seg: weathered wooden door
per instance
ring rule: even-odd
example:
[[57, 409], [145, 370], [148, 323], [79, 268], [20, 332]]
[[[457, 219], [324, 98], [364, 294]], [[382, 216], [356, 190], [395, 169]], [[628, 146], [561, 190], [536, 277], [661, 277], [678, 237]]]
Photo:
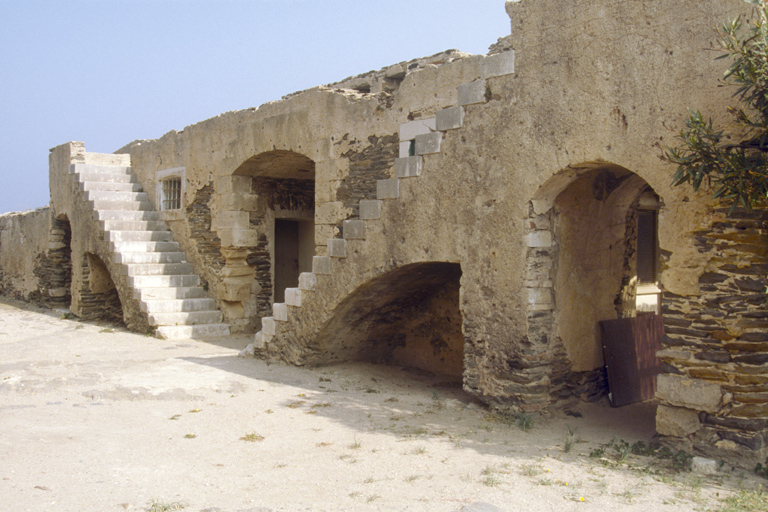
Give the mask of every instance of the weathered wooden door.
[[637, 317], [609, 320], [600, 322], [607, 375], [612, 406], [616, 407], [654, 398], [656, 390], [656, 378], [660, 369], [660, 360], [655, 356], [660, 347], [660, 341], [664, 333], [663, 320], [661, 315], [640, 313]]

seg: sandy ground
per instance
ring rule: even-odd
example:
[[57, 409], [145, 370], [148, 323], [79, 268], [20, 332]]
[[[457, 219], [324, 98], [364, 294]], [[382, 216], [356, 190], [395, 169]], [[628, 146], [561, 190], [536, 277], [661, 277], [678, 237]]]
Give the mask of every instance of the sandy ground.
[[[354, 363], [314, 369], [296, 368], [236, 357], [250, 339], [233, 337], [212, 341], [165, 341], [99, 325], [61, 319], [59, 313], [0, 298], [0, 509], [10, 511], [128, 511], [178, 509], [209, 512], [324, 511], [614, 511], [704, 510], [720, 508], [722, 499], [740, 488], [756, 488], [761, 482], [748, 472], [732, 471], [713, 476], [668, 472], [656, 458], [631, 455], [621, 463], [614, 448], [606, 448], [604, 457], [590, 457], [591, 452], [614, 439], [650, 441], [654, 433], [654, 403], [612, 409], [604, 403], [577, 405], [577, 417], [560, 413], [538, 419], [529, 431], [501, 421], [459, 389], [437, 378], [396, 368]], [[564, 450], [569, 429], [575, 433], [570, 451]]]

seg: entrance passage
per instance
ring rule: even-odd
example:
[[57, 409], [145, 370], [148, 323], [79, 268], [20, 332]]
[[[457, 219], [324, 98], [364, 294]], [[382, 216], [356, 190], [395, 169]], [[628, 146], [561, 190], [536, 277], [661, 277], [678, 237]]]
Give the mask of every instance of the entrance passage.
[[446, 377], [453, 381], [461, 381], [463, 373], [463, 350], [462, 317], [459, 307], [461, 269], [459, 264], [439, 262], [409, 264], [379, 276], [358, 288], [337, 307], [332, 318], [324, 325], [318, 336], [318, 347], [322, 352], [319, 356], [326, 362], [346, 360], [357, 360], [415, 368]]
[[285, 288], [298, 287], [299, 273], [304, 272], [311, 272], [312, 259], [314, 252], [314, 233], [312, 221], [281, 219], [276, 219], [274, 238], [275, 242], [274, 257], [275, 264], [274, 277], [274, 302], [281, 303], [285, 301]]

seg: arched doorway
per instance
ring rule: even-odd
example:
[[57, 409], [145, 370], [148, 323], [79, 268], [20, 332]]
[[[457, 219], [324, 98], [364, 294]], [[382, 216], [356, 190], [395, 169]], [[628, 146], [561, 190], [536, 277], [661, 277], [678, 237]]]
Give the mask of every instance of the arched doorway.
[[538, 340], [547, 337], [549, 342], [560, 347], [561, 364], [553, 365], [552, 392], [555, 398], [566, 398], [574, 395], [594, 400], [609, 393], [600, 322], [621, 318], [635, 317], [640, 310], [661, 311], [658, 286], [659, 256], [657, 236], [657, 214], [660, 202], [658, 196], [644, 179], [627, 169], [607, 162], [589, 162], [567, 169], [550, 179], [533, 197], [530, 208], [526, 278], [530, 301], [528, 307], [529, 339]]
[[249, 227], [258, 231], [258, 240], [255, 246], [248, 248], [247, 261], [256, 270], [255, 277], [258, 284], [257, 301], [260, 316], [268, 314], [272, 303], [284, 302], [286, 288], [298, 286], [298, 277], [301, 272], [310, 272], [315, 249], [314, 230], [314, 204], [315, 162], [305, 156], [288, 150], [273, 150], [256, 155], [243, 162], [234, 172], [234, 176], [246, 176], [250, 178], [248, 193], [258, 196], [248, 213]]
[[428, 262], [406, 265], [381, 275], [359, 287], [338, 305], [332, 316], [319, 331], [316, 345], [317, 359], [326, 362], [356, 360], [422, 369], [456, 382], [461, 382], [463, 373], [463, 350], [462, 317], [459, 307], [461, 268], [458, 263]]

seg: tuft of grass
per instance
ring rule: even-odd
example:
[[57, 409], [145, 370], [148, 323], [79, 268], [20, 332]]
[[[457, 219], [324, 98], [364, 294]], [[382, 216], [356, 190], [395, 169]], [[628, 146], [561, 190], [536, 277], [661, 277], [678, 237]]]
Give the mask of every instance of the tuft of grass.
[[541, 466], [534, 464], [526, 464], [521, 467], [521, 472], [524, 476], [533, 477], [539, 475], [543, 470]]
[[418, 455], [425, 454], [427, 451], [425, 447], [424, 446], [420, 446], [416, 448], [413, 453]]
[[240, 440], [250, 442], [259, 442], [265, 440], [264, 436], [261, 435], [255, 432], [251, 432], [253, 433], [249, 433], [244, 436], [240, 438]]
[[360, 449], [362, 446], [361, 442], [356, 438], [355, 438], [353, 443], [348, 447], [351, 449]]
[[419, 475], [413, 474], [415, 475], [409, 475], [409, 476], [405, 478], [405, 482], [410, 483], [414, 482], [420, 478], [422, 477]]
[[114, 333], [115, 331], [115, 329], [111, 328], [103, 328], [98, 331], [100, 333]]
[[298, 400], [286, 405], [286, 407], [296, 409], [294, 408], [299, 408], [301, 405], [305, 403], [303, 400]]
[[518, 412], [513, 415], [514, 419], [514, 424], [522, 430], [526, 432], [531, 430], [534, 427], [535, 421], [534, 417], [531, 414], [523, 412]]
[[362, 483], [367, 484], [374, 483], [375, 481], [375, 480], [372, 476], [370, 477], [369, 477]]
[[178, 420], [181, 416], [181, 414], [175, 414], [168, 419], [171, 420]]
[[174, 502], [170, 503], [162, 502], [155, 500], [151, 500], [145, 509], [146, 512], [160, 512], [177, 511], [186, 508], [186, 504], [182, 502]]
[[324, 403], [317, 403], [312, 405], [311, 407], [314, 408], [321, 408], [330, 407], [333, 405], [330, 403], [326, 402]]
[[184, 436], [185, 439], [193, 439], [197, 437], [196, 434], [190, 433], [186, 434]]
[[370, 495], [366, 500], [367, 503], [370, 503], [377, 500], [381, 498], [381, 496], [379, 495]]
[[737, 493], [732, 495], [725, 499], [722, 507], [713, 512], [768, 512], [768, 495], [761, 490], [755, 491], [750, 491], [742, 490]]
[[569, 453], [572, 449], [575, 444], [582, 440], [578, 434], [578, 429], [570, 427], [566, 424], [568, 432], [566, 435], [564, 442], [564, 449], [565, 453]]

